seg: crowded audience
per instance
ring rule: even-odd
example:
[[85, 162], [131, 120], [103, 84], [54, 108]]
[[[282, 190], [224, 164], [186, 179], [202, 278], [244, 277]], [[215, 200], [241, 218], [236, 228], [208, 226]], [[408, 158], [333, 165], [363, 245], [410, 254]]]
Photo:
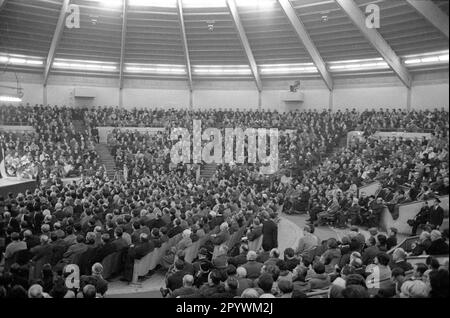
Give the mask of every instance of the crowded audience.
[[[205, 111], [98, 108], [74, 111], [66, 108], [20, 108], [1, 120], [12, 121], [27, 119], [37, 132], [27, 136], [1, 133], [9, 162], [25, 157], [37, 167], [35, 174], [45, 179], [36, 189], [0, 198], [0, 232], [3, 268], [0, 277], [0, 298], [93, 298], [107, 296], [109, 275], [105, 278], [106, 257], [118, 254], [116, 278], [134, 284], [134, 263], [177, 238], [177, 242], [165, 250], [155, 269], [147, 273], [147, 277], [158, 271], [165, 275], [165, 284], [161, 288], [161, 297], [200, 298], [290, 298], [321, 297], [337, 298], [448, 297], [448, 229], [442, 228], [443, 222], [436, 216], [439, 205], [438, 196], [448, 194], [448, 119], [439, 112], [367, 111], [279, 113], [275, 112]], [[277, 127], [292, 130], [280, 138], [280, 155], [288, 174], [260, 175], [257, 164], [219, 165], [211, 179], [198, 178], [196, 165], [173, 165], [170, 161], [171, 142], [165, 132], [151, 134], [118, 129], [123, 126], [190, 127], [193, 119], [201, 119], [205, 126]], [[395, 229], [390, 229], [389, 236], [378, 232], [381, 212], [388, 207], [395, 215], [395, 206], [408, 200], [435, 199], [436, 206], [423, 214], [415, 229], [421, 235], [410, 249], [399, 247]], [[309, 219], [297, 244], [280, 252], [278, 248], [278, 220], [282, 213], [308, 214]], [[102, 125], [117, 126], [108, 137], [108, 145], [117, 167], [123, 168], [126, 178], [110, 180], [97, 161], [95, 128]], [[434, 136], [429, 140], [383, 139], [371, 136], [375, 127], [408, 131], [431, 130]], [[315, 228], [326, 224], [346, 228], [346, 234], [338, 239], [315, 236]], [[358, 187], [378, 180], [384, 189], [376, 196], [358, 195]], [[346, 147], [334, 149], [350, 129], [365, 131], [364, 140], [352, 140]], [[186, 259], [190, 247], [201, 239], [202, 244], [193, 260]], [[84, 132], [77, 132], [71, 120], [76, 116], [84, 118]], [[425, 263], [410, 264], [407, 259], [414, 255], [429, 255]], [[81, 278], [78, 284], [69, 284], [75, 263]], [[74, 175], [82, 176], [79, 182], [63, 183], [61, 178]], [[235, 233], [242, 233], [232, 246], [225, 245]], [[367, 239], [356, 225], [371, 228]], [[14, 165], [6, 163], [12, 174]], [[440, 258], [447, 254], [447, 263]]]
[[76, 177], [85, 174], [94, 174], [99, 167], [98, 158], [95, 148], [92, 132], [89, 127], [77, 132], [73, 123], [73, 114], [75, 110], [63, 107], [19, 107], [19, 111], [14, 111], [15, 108], [1, 106], [2, 121], [10, 122], [27, 119], [27, 123], [34, 128], [34, 132], [17, 133], [5, 131], [0, 131], [0, 143], [4, 151], [5, 169], [7, 176], [17, 177], [27, 179], [46, 179], [52, 176], [63, 178]]

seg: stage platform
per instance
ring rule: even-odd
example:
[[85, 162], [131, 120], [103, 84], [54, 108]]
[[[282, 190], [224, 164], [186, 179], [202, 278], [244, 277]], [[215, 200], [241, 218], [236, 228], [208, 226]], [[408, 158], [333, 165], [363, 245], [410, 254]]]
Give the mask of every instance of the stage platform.
[[23, 193], [27, 190], [28, 190], [34, 191], [37, 185], [36, 180], [22, 179], [10, 177], [8, 178], [1, 178], [0, 181], [0, 196], [4, 197], [5, 199], [8, 194], [9, 193], [13, 193], [15, 195], [19, 193]]

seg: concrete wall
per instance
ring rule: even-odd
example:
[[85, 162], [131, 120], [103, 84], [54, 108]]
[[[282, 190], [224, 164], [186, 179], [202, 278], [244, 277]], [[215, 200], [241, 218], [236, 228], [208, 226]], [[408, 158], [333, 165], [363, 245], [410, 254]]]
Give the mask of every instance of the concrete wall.
[[[125, 108], [142, 107], [165, 107], [184, 108], [189, 107], [191, 98], [194, 108], [239, 108], [256, 109], [261, 98], [261, 108], [285, 111], [300, 109], [328, 109], [331, 104], [334, 109], [356, 108], [360, 110], [376, 108], [407, 108], [409, 100], [412, 109], [449, 108], [449, 89], [448, 71], [415, 75], [410, 93], [394, 75], [386, 75], [367, 77], [335, 78], [335, 88], [330, 99], [330, 93], [320, 79], [302, 80], [302, 90], [306, 99], [300, 104], [281, 102], [280, 94], [286, 91], [293, 80], [263, 80], [264, 89], [260, 97], [253, 81], [244, 80], [230, 81], [203, 80], [194, 82], [194, 89], [191, 97], [186, 80], [158, 80], [126, 79], [121, 93], [119, 93], [117, 79], [93, 77], [51, 75], [46, 90], [42, 86], [42, 74], [18, 73], [19, 84], [24, 90], [24, 103], [37, 104], [47, 103], [74, 107], [95, 105], [110, 106], [121, 106]], [[96, 99], [74, 98], [73, 91], [75, 87], [90, 87], [96, 90]], [[16, 86], [14, 73], [5, 72], [0, 75], [0, 85]]]

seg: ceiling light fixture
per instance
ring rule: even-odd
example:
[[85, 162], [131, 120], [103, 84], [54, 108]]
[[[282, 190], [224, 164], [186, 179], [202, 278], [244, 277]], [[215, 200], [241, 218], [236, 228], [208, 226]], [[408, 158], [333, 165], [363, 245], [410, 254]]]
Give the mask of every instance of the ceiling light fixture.
[[176, 7], [176, 1], [172, 0], [129, 0], [129, 6], [133, 6], [150, 7], [170, 7], [172, 8]]
[[4, 95], [0, 95], [0, 101], [3, 102], [20, 102], [23, 100], [20, 97]]

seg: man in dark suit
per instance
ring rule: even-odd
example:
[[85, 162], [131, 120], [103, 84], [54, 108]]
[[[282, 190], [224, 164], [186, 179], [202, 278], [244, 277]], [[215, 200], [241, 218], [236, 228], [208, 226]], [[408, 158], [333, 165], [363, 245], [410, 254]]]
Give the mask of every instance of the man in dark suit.
[[125, 281], [131, 282], [133, 273], [134, 260], [142, 258], [153, 251], [154, 247], [153, 243], [149, 241], [148, 235], [144, 233], [140, 233], [140, 242], [135, 245], [131, 245], [128, 251], [124, 267], [124, 272], [122, 280]]
[[101, 237], [101, 244], [97, 249], [95, 254], [93, 258], [93, 263], [97, 262], [101, 263], [104, 258], [109, 255], [117, 251], [115, 244], [112, 243], [110, 239], [110, 235], [108, 233], [104, 233]]
[[132, 227], [133, 225], [133, 232], [131, 235], [132, 243], [135, 244], [139, 242], [140, 234], [144, 233], [148, 235], [146, 236], [150, 235], [150, 231], [146, 226], [142, 226], [140, 222], [138, 221], [134, 221]]
[[228, 259], [228, 263], [234, 265], [236, 268], [246, 263], [247, 261], [247, 254], [249, 249], [247, 244], [241, 244], [240, 249], [239, 247], [240, 254], [236, 255], [238, 256], [231, 257]]
[[183, 287], [183, 277], [187, 274], [184, 270], [184, 262], [181, 260], [177, 260], [175, 263], [175, 272], [171, 274], [167, 277], [166, 286], [170, 291], [174, 291], [182, 287]]
[[173, 227], [169, 230], [167, 234], [169, 238], [171, 238], [175, 236], [183, 231], [183, 228], [181, 226], [181, 220], [177, 218], [178, 219], [175, 219], [173, 223]]
[[262, 227], [263, 237], [262, 247], [265, 251], [269, 251], [273, 249], [278, 247], [278, 228], [276, 223], [275, 222], [276, 216], [275, 212], [270, 214], [270, 219], [267, 220], [263, 222], [263, 229]]
[[77, 239], [76, 243], [70, 246], [63, 256], [66, 260], [65, 263], [69, 264], [74, 262], [75, 256], [85, 252], [86, 251], [88, 247], [85, 243], [85, 239], [83, 235], [77, 235]]
[[408, 224], [413, 227], [412, 228], [412, 236], [415, 236], [419, 227], [428, 223], [430, 219], [430, 212], [431, 208], [428, 206], [428, 202], [426, 201], [425, 201], [423, 206], [413, 220], [408, 220]]
[[30, 251], [33, 256], [32, 259], [36, 267], [35, 271], [36, 277], [34, 278], [41, 278], [42, 272], [42, 266], [45, 264], [50, 262], [52, 255], [52, 247], [49, 243], [49, 237], [46, 235], [41, 235], [40, 240], [40, 245], [33, 247]]
[[122, 236], [123, 236], [123, 230], [121, 227], [117, 227], [114, 232], [115, 239], [112, 243], [115, 247], [116, 251], [121, 251], [127, 248], [128, 247], [128, 243], [126, 241]]
[[163, 215], [161, 211], [158, 211], [156, 214], [156, 218], [148, 221], [147, 220], [146, 225], [149, 229], [151, 231], [155, 228], [159, 229], [160, 228], [166, 225], [166, 224], [162, 218]]
[[362, 260], [363, 264], [367, 266], [369, 264], [373, 263], [373, 261], [377, 254], [380, 252], [378, 248], [376, 243], [376, 239], [374, 237], [370, 237], [368, 240], [368, 245], [369, 245], [364, 251], [362, 255]]
[[24, 237], [23, 241], [27, 244], [27, 248], [30, 249], [40, 244], [40, 241], [38, 237], [32, 234], [31, 230], [27, 230], [23, 232]]
[[88, 246], [85, 252], [84, 252], [79, 256], [78, 265], [80, 270], [80, 274], [83, 275], [89, 275], [91, 272], [92, 265], [94, 264], [93, 259], [97, 251], [100, 247], [95, 245], [95, 240], [94, 235], [90, 235], [90, 236], [87, 240]]
[[175, 298], [179, 297], [181, 298], [189, 296], [194, 297], [195, 297], [198, 292], [198, 290], [194, 285], [193, 287], [194, 281], [194, 277], [191, 275], [187, 274], [183, 276], [183, 287], [179, 288], [172, 292], [172, 293], [169, 298]]
[[441, 202], [438, 197], [434, 199], [434, 204], [430, 211], [430, 224], [436, 229], [440, 229], [438, 228], [442, 225], [444, 218], [444, 211], [442, 207], [440, 205]]
[[51, 262], [50, 262], [52, 266], [56, 265], [63, 257], [64, 253], [67, 251], [68, 247], [65, 241], [61, 238], [54, 232], [52, 232], [51, 235], [51, 241], [50, 245], [52, 246], [52, 255]]
[[260, 224], [260, 220], [257, 218], [256, 217], [253, 221], [253, 223], [247, 233], [246, 237], [247, 237], [249, 241], [253, 241], [259, 238], [262, 234], [262, 225]]

